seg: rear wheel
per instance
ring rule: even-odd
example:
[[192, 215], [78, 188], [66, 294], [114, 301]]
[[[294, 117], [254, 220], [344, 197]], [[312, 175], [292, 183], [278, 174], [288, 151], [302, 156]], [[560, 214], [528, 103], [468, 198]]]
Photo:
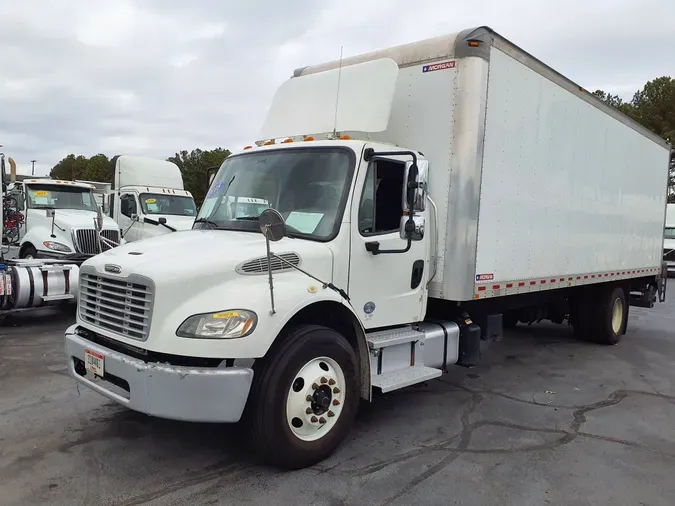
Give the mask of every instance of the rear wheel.
[[625, 289], [620, 286], [609, 286], [585, 293], [575, 304], [574, 323], [575, 333], [586, 339], [602, 344], [613, 345], [617, 344], [626, 330], [629, 308]]
[[285, 468], [296, 469], [312, 465], [328, 457], [341, 443], [350, 431], [359, 404], [359, 379], [356, 355], [348, 341], [332, 329], [313, 325], [304, 325], [291, 330], [276, 349], [272, 350], [256, 369], [253, 388], [249, 397], [249, 415], [253, 442], [262, 458], [274, 465]]

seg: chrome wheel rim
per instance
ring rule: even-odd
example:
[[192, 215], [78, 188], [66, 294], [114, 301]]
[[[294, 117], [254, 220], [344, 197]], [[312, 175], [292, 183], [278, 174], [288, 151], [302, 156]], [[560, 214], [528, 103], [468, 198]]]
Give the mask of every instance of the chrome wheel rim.
[[612, 329], [615, 334], [619, 334], [622, 326], [623, 320], [623, 301], [618, 298], [614, 302], [612, 313]]
[[345, 397], [345, 379], [343, 370], [335, 360], [327, 357], [318, 357], [307, 362], [297, 373], [288, 391], [286, 405], [286, 418], [289, 427], [294, 436], [303, 441], [315, 441], [325, 436], [336, 424], [343, 410]]

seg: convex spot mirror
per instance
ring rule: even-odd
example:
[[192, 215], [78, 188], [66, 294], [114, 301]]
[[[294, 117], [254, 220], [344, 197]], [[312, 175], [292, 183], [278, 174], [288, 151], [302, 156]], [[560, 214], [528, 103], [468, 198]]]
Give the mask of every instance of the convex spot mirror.
[[284, 218], [276, 209], [268, 208], [261, 213], [258, 220], [261, 232], [269, 241], [274, 242], [281, 240], [286, 234], [286, 228]]
[[405, 178], [406, 184], [403, 195], [403, 209], [405, 210], [400, 222], [400, 237], [406, 241], [409, 237], [414, 241], [420, 241], [424, 236], [424, 232], [425, 220], [424, 215], [419, 215], [426, 209], [426, 197], [428, 181], [428, 173], [429, 165], [427, 160], [418, 160], [416, 164], [411, 161], [406, 163]]

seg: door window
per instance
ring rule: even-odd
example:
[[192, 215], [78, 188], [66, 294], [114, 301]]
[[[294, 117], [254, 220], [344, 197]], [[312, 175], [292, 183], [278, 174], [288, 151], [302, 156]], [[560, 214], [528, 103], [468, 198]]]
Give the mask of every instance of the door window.
[[375, 235], [395, 232], [399, 230], [401, 217], [403, 212], [402, 200], [403, 196], [403, 184], [406, 164], [389, 160], [380, 159], [372, 162], [369, 166], [359, 208], [359, 232], [363, 235]]

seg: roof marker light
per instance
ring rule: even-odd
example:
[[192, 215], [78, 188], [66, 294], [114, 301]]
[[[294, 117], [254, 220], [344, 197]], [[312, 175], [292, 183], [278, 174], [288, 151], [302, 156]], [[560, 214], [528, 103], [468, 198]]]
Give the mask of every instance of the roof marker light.
[[341, 140], [350, 140], [351, 138], [350, 136], [345, 134], [346, 135], [342, 135], [338, 138]]
[[246, 146], [242, 149], [245, 150], [252, 149], [252, 146], [250, 145]]
[[269, 140], [264, 143], [265, 146], [274, 145], [275, 143], [275, 141], [273, 140]]
[[284, 143], [290, 143], [294, 142], [292, 138], [288, 138], [281, 142]]

